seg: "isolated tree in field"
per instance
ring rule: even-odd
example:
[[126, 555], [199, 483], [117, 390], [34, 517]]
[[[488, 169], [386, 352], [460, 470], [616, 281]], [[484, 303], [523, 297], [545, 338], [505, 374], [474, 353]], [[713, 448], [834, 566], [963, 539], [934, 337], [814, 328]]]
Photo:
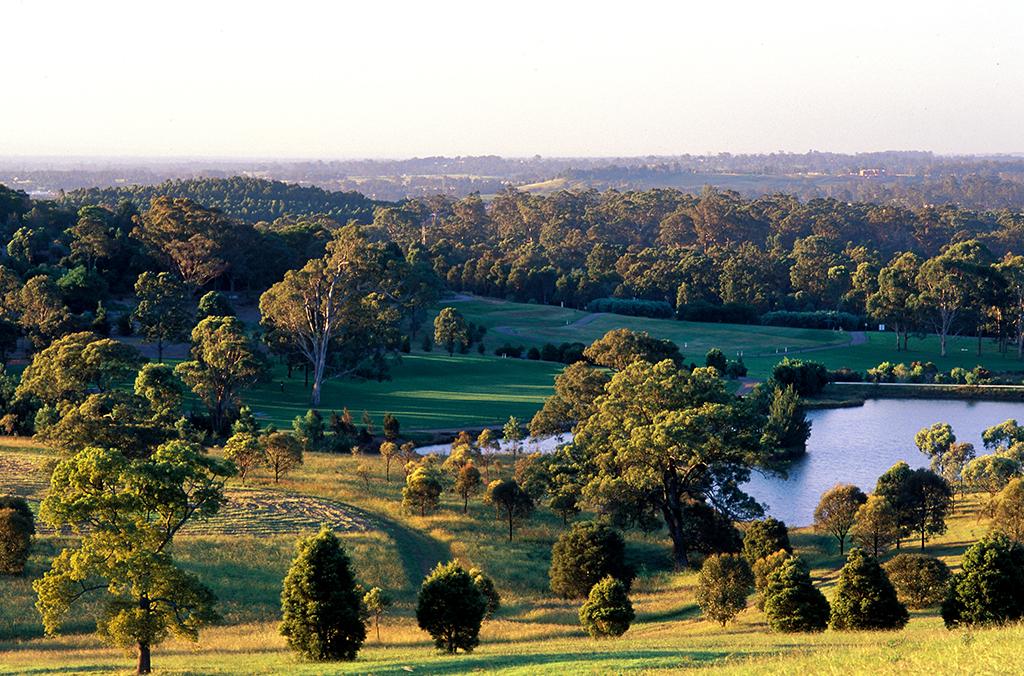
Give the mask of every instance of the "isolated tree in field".
[[971, 460], [965, 467], [963, 471], [963, 480], [967, 485], [976, 490], [983, 490], [993, 496], [1003, 489], [1011, 479], [1020, 474], [1021, 466], [1017, 460], [994, 454], [988, 454]]
[[380, 455], [384, 459], [386, 468], [386, 482], [390, 482], [390, 466], [394, 460], [400, 457], [400, 448], [398, 444], [392, 441], [385, 441], [380, 445], [379, 450]]
[[890, 547], [899, 542], [901, 531], [899, 516], [887, 498], [883, 495], [873, 494], [868, 496], [867, 501], [858, 508], [853, 526], [850, 531], [853, 541], [870, 553], [877, 558]]
[[653, 338], [645, 332], [635, 332], [628, 329], [616, 329], [606, 333], [603, 337], [595, 341], [584, 350], [584, 356], [591, 362], [617, 371], [621, 371], [636, 361], [645, 361], [652, 365], [667, 359], [679, 366], [683, 360], [677, 345], [671, 341]]
[[463, 500], [463, 514], [468, 513], [468, 502], [469, 498], [479, 493], [482, 489], [482, 485], [481, 476], [479, 471], [471, 461], [461, 467], [456, 478], [454, 487], [456, 492]]
[[796, 557], [788, 557], [773, 571], [769, 574], [764, 593], [764, 610], [769, 627], [773, 630], [787, 633], [800, 632], [823, 632], [829, 623], [830, 606], [822, 593], [813, 586], [806, 564]]
[[443, 346], [451, 357], [456, 349], [461, 349], [469, 343], [469, 335], [465, 319], [457, 309], [450, 307], [444, 307], [434, 320], [434, 340], [436, 344]]
[[669, 530], [676, 567], [687, 567], [689, 552], [697, 543], [692, 532], [695, 512], [689, 507], [690, 503], [704, 504], [713, 497], [715, 508], [733, 520], [756, 517], [761, 511], [755, 502], [738, 488], [747, 480], [753, 467], [771, 463], [775, 458], [760, 445], [763, 423], [748, 403], [731, 395], [714, 369], [698, 368], [690, 372], [667, 360], [654, 364], [638, 360], [614, 375], [592, 415], [576, 427], [573, 445], [583, 457], [583, 496], [592, 507], [622, 513], [660, 514]]
[[952, 575], [949, 594], [942, 605], [941, 614], [947, 629], [963, 625], [971, 626], [1000, 625], [1021, 620], [1024, 616], [1024, 547], [1011, 541], [1003, 534], [996, 533], [987, 536], [967, 549], [962, 558], [961, 572]]
[[439, 563], [422, 584], [417, 598], [416, 619], [419, 627], [431, 635], [437, 648], [454, 655], [459, 649], [469, 653], [478, 645], [480, 628], [486, 613], [488, 603], [470, 574], [454, 561], [444, 564]]
[[754, 585], [754, 579], [749, 564], [742, 556], [735, 554], [722, 554], [709, 556], [703, 563], [698, 578], [696, 599], [704, 616], [724, 626], [746, 607], [747, 599]]
[[792, 548], [785, 523], [772, 517], [766, 517], [765, 519], [754, 521], [747, 526], [743, 540], [743, 555], [751, 565], [760, 559], [782, 550], [792, 554]]
[[396, 442], [400, 436], [400, 423], [399, 419], [390, 413], [385, 412], [382, 422], [382, 428], [384, 436], [387, 441]]
[[591, 589], [587, 600], [580, 609], [579, 614], [581, 625], [595, 638], [620, 636], [628, 630], [635, 616], [625, 585], [611, 576], [606, 576]]
[[343, 376], [362, 371], [384, 372], [383, 357], [398, 348], [397, 326], [400, 319], [394, 292], [389, 288], [392, 282], [402, 278], [388, 275], [382, 261], [384, 246], [370, 243], [358, 226], [350, 225], [339, 229], [323, 257], [311, 260], [300, 269], [287, 272], [282, 280], [266, 291], [259, 300], [263, 325], [281, 333], [308, 362], [312, 371], [311, 403], [316, 408], [320, 403], [322, 383], [331, 364], [334, 375]]
[[954, 244], [941, 254], [924, 262], [917, 276], [917, 289], [916, 306], [932, 325], [940, 340], [940, 353], [944, 358], [947, 353], [947, 339], [959, 317], [973, 307], [978, 299], [975, 292], [984, 276], [984, 271], [989, 268], [987, 261], [991, 256], [976, 239]]
[[54, 560], [48, 573], [33, 583], [45, 630], [51, 635], [59, 628], [76, 602], [94, 591], [107, 596], [98, 624], [100, 637], [115, 645], [138, 649], [138, 674], [151, 672], [151, 648], [172, 634], [196, 641], [200, 629], [217, 619], [214, 594], [198, 578], [175, 565], [172, 555], [174, 538], [187, 523], [214, 515], [223, 503], [223, 483], [234, 471], [230, 463], [207, 456], [199, 446], [183, 441], [171, 441], [147, 458], [131, 460], [113, 449], [90, 448], [60, 462], [53, 472], [50, 490], [40, 508], [40, 518], [54, 528], [69, 527], [79, 538], [75, 546], [63, 550]]
[[406, 478], [406, 484], [402, 491], [402, 503], [409, 511], [418, 512], [420, 516], [425, 516], [427, 512], [432, 512], [438, 507], [440, 496], [443, 489], [443, 484], [439, 470], [432, 466], [420, 466], [409, 473]]
[[850, 484], [838, 484], [823, 494], [814, 512], [814, 525], [816, 530], [833, 535], [838, 541], [840, 557], [845, 554], [845, 544], [847, 535], [855, 522], [858, 509], [866, 502], [867, 498], [859, 488]]
[[899, 599], [907, 608], [918, 609], [936, 605], [945, 599], [949, 590], [950, 571], [947, 565], [937, 558], [919, 554], [901, 553], [886, 562], [883, 567], [897, 593]]
[[508, 522], [508, 541], [512, 541], [514, 524], [522, 521], [530, 517], [534, 510], [534, 504], [532, 498], [519, 485], [515, 480], [498, 479], [489, 484], [485, 495], [485, 501], [489, 504], [493, 505], [500, 515]]
[[503, 439], [511, 446], [513, 458], [517, 456], [521, 446], [521, 442], [524, 436], [520, 420], [511, 415], [503, 427]]
[[866, 311], [876, 319], [892, 326], [896, 339], [896, 351], [906, 350], [908, 337], [914, 322], [917, 305], [916, 298], [916, 281], [921, 262], [918, 256], [910, 252], [898, 254], [888, 264], [879, 271], [877, 290], [866, 297]]
[[293, 435], [287, 432], [273, 431], [265, 435], [262, 439], [266, 465], [274, 477], [274, 482], [278, 483], [280, 478], [295, 468], [303, 464], [303, 451], [301, 442]]
[[22, 498], [11, 496], [1, 496], [0, 501], [0, 575], [19, 575], [23, 573], [30, 552], [32, 537], [35, 533], [34, 516], [27, 502]]
[[265, 372], [265, 365], [245, 331], [240, 321], [233, 317], [210, 317], [201, 321], [192, 331], [191, 360], [180, 363], [175, 368], [175, 372], [205, 404], [210, 412], [212, 426], [216, 434], [223, 433], [230, 418], [237, 409], [241, 392], [258, 382]]
[[139, 325], [141, 334], [148, 342], [156, 342], [158, 353], [158, 361], [162, 362], [164, 343], [182, 341], [187, 338], [193, 318], [190, 306], [190, 292], [174, 275], [164, 272], [158, 273], [147, 271], [140, 274], [135, 284], [135, 291], [138, 302], [131, 315], [133, 320]]
[[363, 597], [363, 604], [367, 611], [373, 619], [377, 642], [380, 642], [380, 622], [385, 613], [392, 607], [393, 601], [387, 593], [379, 587], [372, 587]]
[[260, 437], [249, 432], [237, 432], [228, 439], [224, 447], [224, 458], [234, 463], [237, 470], [237, 475], [244, 486], [246, 478], [255, 468], [266, 465], [267, 461], [267, 456]]
[[469, 572], [477, 588], [485, 598], [486, 604], [484, 619], [491, 619], [500, 608], [501, 604], [501, 598], [496, 588], [492, 579], [488, 576], [479, 568], [471, 568]]
[[622, 582], [628, 591], [635, 574], [625, 561], [625, 543], [621, 535], [607, 525], [591, 521], [585, 521], [574, 524], [568, 531], [561, 534], [553, 547], [549, 577], [551, 591], [563, 598], [584, 598], [595, 585], [608, 575]]
[[916, 532], [919, 536], [922, 550], [928, 536], [939, 535], [946, 531], [946, 519], [952, 508], [952, 491], [945, 479], [925, 468], [911, 470], [906, 463], [900, 461], [879, 478], [874, 493], [887, 499], [897, 515], [901, 530], [901, 536]]
[[1024, 543], [1024, 479], [1014, 478], [1006, 485], [994, 499], [992, 507], [992, 519], [991, 526], [994, 531], [1003, 533], [1015, 543]]
[[341, 660], [354, 660], [366, 637], [366, 630], [361, 614], [361, 597], [357, 589], [351, 562], [341, 543], [333, 532], [324, 527], [317, 534], [301, 539], [297, 544], [295, 557], [284, 580], [282, 595], [282, 620], [279, 631], [287, 640], [289, 647], [306, 659], [318, 661]]
[[847, 562], [840, 571], [835, 593], [831, 605], [830, 627], [835, 630], [901, 630], [909, 620], [907, 609], [899, 600], [894, 588], [885, 572], [874, 557], [856, 547], [850, 553]]

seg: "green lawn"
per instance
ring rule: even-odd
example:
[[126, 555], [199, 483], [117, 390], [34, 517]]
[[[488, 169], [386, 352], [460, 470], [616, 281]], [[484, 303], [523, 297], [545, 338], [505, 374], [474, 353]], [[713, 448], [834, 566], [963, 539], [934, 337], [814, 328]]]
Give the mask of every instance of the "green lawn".
[[[357, 422], [365, 409], [379, 425], [384, 413], [389, 412], [398, 417], [405, 431], [459, 428], [501, 423], [513, 414], [527, 421], [550, 393], [554, 377], [563, 367], [559, 364], [475, 355], [449, 355], [436, 352], [403, 355], [400, 363], [392, 369], [391, 379], [382, 382], [347, 379], [334, 379], [324, 382], [320, 410], [327, 412], [348, 407]], [[284, 367], [275, 367], [271, 381], [245, 393], [244, 399], [262, 422], [290, 428], [292, 419], [310, 409], [309, 390], [305, 387], [301, 368], [288, 380]]]

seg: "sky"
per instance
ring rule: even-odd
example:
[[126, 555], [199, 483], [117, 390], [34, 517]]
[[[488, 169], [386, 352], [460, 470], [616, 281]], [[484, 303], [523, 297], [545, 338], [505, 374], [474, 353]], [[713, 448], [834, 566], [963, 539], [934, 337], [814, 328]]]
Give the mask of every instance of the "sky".
[[1024, 2], [730, 2], [714, 2], [425, 1], [147, 2], [5, 0], [0, 20], [0, 155], [344, 158], [498, 154], [508, 156], [620, 156], [723, 152], [930, 150], [943, 154], [1023, 152], [1024, 140]]

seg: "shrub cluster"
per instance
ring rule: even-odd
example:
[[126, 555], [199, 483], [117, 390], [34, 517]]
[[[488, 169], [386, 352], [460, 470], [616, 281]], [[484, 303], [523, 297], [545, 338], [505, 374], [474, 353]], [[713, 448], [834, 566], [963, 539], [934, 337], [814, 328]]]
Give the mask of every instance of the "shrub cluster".
[[862, 329], [864, 321], [862, 317], [850, 313], [834, 311], [787, 311], [782, 310], [765, 313], [760, 318], [761, 325], [800, 328], [825, 329], [841, 329], [849, 331]]
[[637, 299], [603, 298], [598, 298], [591, 301], [586, 308], [589, 312], [611, 313], [630, 316], [637, 316], [655, 318], [672, 318], [674, 314], [673, 308], [668, 302]]
[[35, 533], [34, 516], [28, 504], [22, 497], [4, 496], [0, 498], [0, 575], [19, 575], [23, 573], [29, 555], [32, 537]]
[[758, 312], [755, 307], [749, 305], [737, 303], [728, 303], [721, 305], [716, 305], [702, 301], [681, 305], [677, 309], [677, 318], [681, 320], [697, 322], [728, 323], [739, 324], [757, 324], [759, 320]]

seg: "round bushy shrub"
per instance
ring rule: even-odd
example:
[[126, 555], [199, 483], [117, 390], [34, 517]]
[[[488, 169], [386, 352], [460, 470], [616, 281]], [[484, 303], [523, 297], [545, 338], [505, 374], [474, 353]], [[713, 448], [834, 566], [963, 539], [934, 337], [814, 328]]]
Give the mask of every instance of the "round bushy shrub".
[[1024, 617], [1024, 547], [1010, 540], [1001, 532], [986, 537], [969, 548], [963, 556], [961, 571], [951, 577], [949, 593], [942, 606], [942, 617], [947, 627], [952, 628], [961, 625], [991, 625], [1017, 621]]
[[907, 609], [899, 600], [893, 586], [885, 572], [874, 557], [858, 548], [854, 548], [840, 572], [835, 594], [831, 606], [830, 627], [837, 630], [901, 630], [910, 618]]
[[552, 562], [549, 570], [550, 588], [556, 594], [564, 598], [581, 598], [587, 596], [592, 588], [606, 576], [611, 576], [622, 582], [628, 591], [634, 575], [632, 570], [625, 562], [625, 543], [620, 534], [606, 525], [588, 521], [575, 523], [570, 530], [563, 533], [555, 543], [552, 553]]
[[280, 629], [292, 649], [307, 659], [321, 661], [354, 659], [366, 637], [366, 629], [361, 616], [361, 597], [357, 590], [349, 559], [337, 537], [324, 527], [319, 533], [299, 541], [296, 555], [285, 578], [282, 599], [283, 620]]
[[19, 575], [23, 573], [30, 551], [31, 539], [35, 532], [34, 517], [29, 505], [23, 498], [5, 496], [0, 498], [0, 574], [11, 575]]
[[490, 619], [500, 608], [501, 602], [501, 598], [491, 578], [478, 568], [472, 568], [469, 573], [478, 589], [484, 597], [486, 601], [485, 615], [483, 619]]
[[824, 631], [828, 624], [830, 611], [829, 603], [821, 592], [814, 587], [806, 566], [798, 557], [788, 557], [774, 570], [769, 574], [764, 594], [765, 598], [764, 607], [769, 627], [775, 631], [788, 632], [817, 632]]
[[418, 594], [416, 616], [419, 627], [430, 634], [437, 648], [454, 655], [459, 649], [469, 653], [478, 645], [480, 628], [487, 611], [488, 601], [471, 575], [454, 561], [444, 564], [438, 564], [424, 581]]
[[948, 594], [950, 571], [947, 565], [937, 558], [919, 554], [901, 553], [885, 563], [883, 567], [894, 587], [901, 602], [909, 608], [918, 609], [940, 604]]
[[704, 615], [710, 619], [719, 623], [723, 626], [747, 606], [747, 598], [753, 587], [754, 581], [750, 566], [742, 556], [735, 554], [723, 554], [706, 557], [699, 574], [696, 599]]
[[788, 530], [785, 523], [772, 517], [768, 517], [762, 520], [751, 522], [747, 528], [743, 540], [743, 555], [752, 566], [760, 559], [770, 555], [781, 549], [791, 553], [792, 549], [788, 535]]
[[593, 637], [615, 637], [620, 636], [627, 631], [635, 615], [625, 587], [621, 581], [609, 576], [596, 583], [579, 612], [581, 624]]

